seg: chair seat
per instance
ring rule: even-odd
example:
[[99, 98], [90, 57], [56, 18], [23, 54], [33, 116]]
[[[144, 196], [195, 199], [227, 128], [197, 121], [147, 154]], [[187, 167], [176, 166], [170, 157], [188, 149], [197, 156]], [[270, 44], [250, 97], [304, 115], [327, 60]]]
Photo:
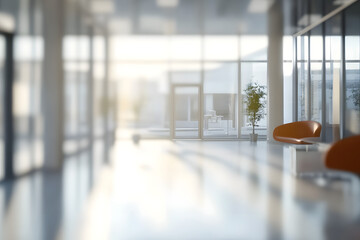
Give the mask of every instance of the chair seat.
[[293, 144], [311, 144], [319, 139], [321, 131], [321, 124], [315, 121], [298, 121], [300, 122], [295, 122], [281, 125], [275, 128], [273, 133], [273, 137], [276, 141]]

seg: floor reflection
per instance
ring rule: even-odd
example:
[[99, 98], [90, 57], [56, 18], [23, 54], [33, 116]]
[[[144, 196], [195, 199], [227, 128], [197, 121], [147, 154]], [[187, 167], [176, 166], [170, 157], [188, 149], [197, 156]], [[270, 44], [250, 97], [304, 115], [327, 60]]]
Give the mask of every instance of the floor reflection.
[[88, 152], [84, 151], [81, 154], [69, 157], [64, 162], [64, 168], [60, 171], [39, 171], [22, 177], [13, 182], [3, 182], [0, 186], [0, 197], [1, 205], [0, 209], [1, 223], [0, 239], [75, 239], [79, 227], [78, 220], [82, 214], [82, 206], [87, 199], [92, 187], [92, 174], [90, 174], [91, 164], [89, 164], [89, 157]]
[[175, 239], [345, 239], [360, 239], [360, 184], [358, 176], [348, 174], [346, 179], [328, 178], [295, 178], [286, 172], [288, 157], [283, 146], [260, 141], [256, 145], [248, 142], [160, 141], [144, 140], [136, 145], [131, 141], [120, 141], [116, 143], [113, 159], [110, 165], [101, 165], [103, 159], [96, 157], [91, 162], [87, 150], [69, 158], [65, 162], [63, 170], [58, 172], [37, 172], [22, 178], [13, 183], [9, 182], [0, 185], [0, 195], [1, 239]]

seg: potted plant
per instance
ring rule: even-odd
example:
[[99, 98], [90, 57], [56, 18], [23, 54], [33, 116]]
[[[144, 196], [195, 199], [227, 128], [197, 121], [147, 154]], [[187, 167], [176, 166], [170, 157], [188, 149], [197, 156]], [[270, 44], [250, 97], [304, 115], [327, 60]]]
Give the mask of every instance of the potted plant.
[[265, 113], [264, 111], [266, 102], [265, 101], [266, 92], [265, 91], [265, 87], [260, 85], [256, 83], [250, 83], [245, 90], [244, 102], [246, 105], [246, 113], [250, 122], [250, 124], [252, 127], [252, 134], [250, 134], [250, 141], [252, 142], [256, 142], [257, 140], [257, 134], [255, 134], [255, 126], [259, 126], [257, 124], [263, 117]]
[[352, 88], [352, 93], [351, 97], [353, 98], [353, 102], [356, 108], [357, 107], [358, 107], [360, 111], [360, 88], [354, 88], [353, 90]]
[[[142, 92], [140, 94], [137, 100], [135, 100], [133, 104], [133, 108], [135, 119], [135, 128], [139, 128], [140, 124], [140, 121], [141, 113], [143, 109], [145, 102], [145, 97]], [[132, 139], [135, 145], [139, 144], [141, 137], [141, 136], [138, 130], [135, 130], [132, 136]]]

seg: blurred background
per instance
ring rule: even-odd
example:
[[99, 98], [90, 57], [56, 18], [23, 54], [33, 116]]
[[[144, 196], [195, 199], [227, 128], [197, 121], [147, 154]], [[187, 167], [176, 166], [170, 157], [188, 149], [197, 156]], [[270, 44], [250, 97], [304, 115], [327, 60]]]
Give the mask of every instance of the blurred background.
[[[161, 140], [191, 139], [216, 141], [247, 140], [252, 129], [245, 113], [244, 90], [249, 83], [257, 83], [269, 89], [269, 46], [274, 28], [280, 43], [278, 51], [283, 61], [276, 63], [282, 71], [277, 91], [268, 92], [267, 101], [274, 95], [279, 95], [283, 102], [278, 106], [283, 123], [309, 119], [321, 122], [325, 131], [323, 138], [326, 142], [360, 133], [359, 95], [360, 57], [359, 2], [349, 0], [317, 1], [285, 0], [0, 0], [0, 98], [0, 158], [0, 215], [2, 219], [1, 235], [6, 239], [74, 239], [73, 229], [82, 229], [76, 224], [83, 215], [82, 207], [87, 204], [103, 207], [90, 209], [104, 213], [102, 209], [108, 202], [101, 202], [101, 196], [107, 196], [107, 188], [116, 176], [117, 169], [126, 176], [126, 164], [116, 168], [113, 163], [122, 158], [142, 160], [155, 157], [161, 145], [146, 145], [146, 150], [137, 148], [136, 144], [144, 140], [159, 140], [166, 150], [166, 159], [174, 155], [180, 159], [187, 159]], [[261, 141], [271, 138], [268, 114], [255, 127]], [[89, 223], [99, 229], [98, 239], [102, 239], [104, 228], [113, 227], [103, 215], [94, 219], [103, 219], [104, 223]], [[330, 13], [334, 13], [331, 18], [309, 32], [300, 32]], [[205, 143], [220, 153], [230, 154], [227, 147]], [[143, 155], [149, 148], [157, 149], [152, 157]], [[348, 76], [345, 83], [340, 82], [341, 74]], [[89, 197], [95, 191], [97, 205]], [[346, 61], [346, 69], [340, 68], [341, 61]], [[277, 111], [266, 106], [265, 112]], [[262, 159], [253, 152], [249, 156]], [[97, 183], [104, 187], [96, 191]], [[272, 152], [264, 145], [261, 149]], [[344, 6], [338, 13], [332, 12]], [[273, 156], [269, 153], [264, 161]]]

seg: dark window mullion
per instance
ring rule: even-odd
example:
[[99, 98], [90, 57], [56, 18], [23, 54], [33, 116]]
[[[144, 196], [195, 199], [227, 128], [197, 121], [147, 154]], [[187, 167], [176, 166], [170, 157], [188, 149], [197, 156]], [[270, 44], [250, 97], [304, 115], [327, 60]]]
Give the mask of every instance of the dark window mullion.
[[3, 113], [4, 119], [4, 127], [5, 153], [4, 159], [5, 179], [10, 179], [14, 177], [13, 160], [13, 143], [14, 139], [13, 124], [13, 81], [14, 73], [13, 50], [13, 42], [14, 38], [13, 34], [5, 34], [6, 44], [6, 56], [5, 63], [4, 94], [4, 99], [3, 103], [4, 115]]

